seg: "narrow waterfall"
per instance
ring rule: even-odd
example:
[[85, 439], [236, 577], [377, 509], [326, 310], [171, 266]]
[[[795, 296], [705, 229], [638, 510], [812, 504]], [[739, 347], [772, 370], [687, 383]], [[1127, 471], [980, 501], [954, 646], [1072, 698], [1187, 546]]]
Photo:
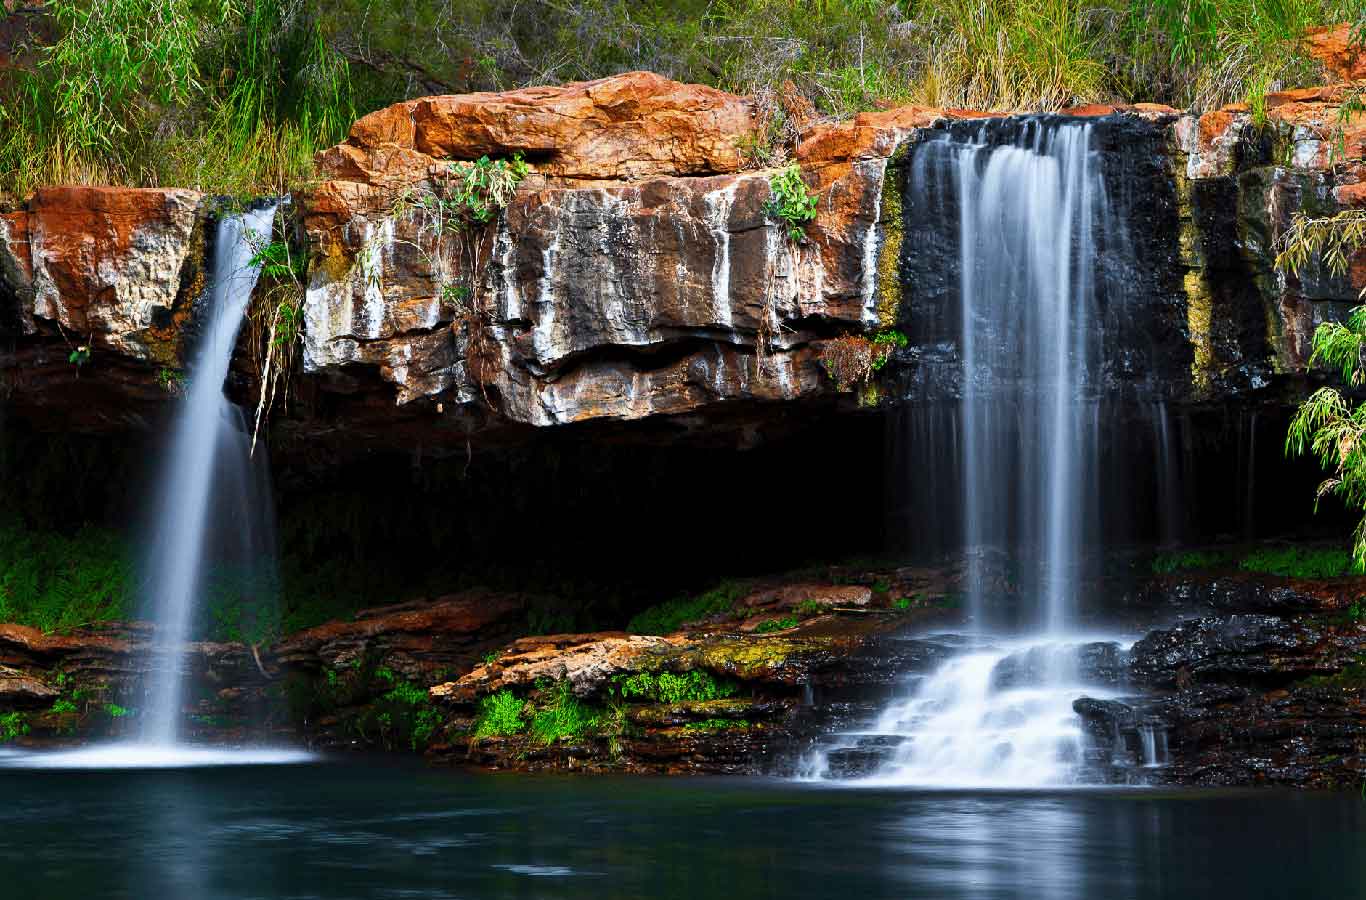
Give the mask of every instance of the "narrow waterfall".
[[250, 478], [239, 410], [224, 396], [223, 387], [237, 336], [258, 275], [249, 238], [252, 233], [269, 235], [276, 209], [274, 204], [235, 216], [224, 216], [218, 223], [206, 326], [189, 370], [189, 385], [171, 432], [145, 574], [149, 610], [157, 626], [152, 673], [142, 718], [142, 739], [147, 744], [163, 746], [177, 744], [184, 691], [183, 662], [197, 600], [203, 588], [206, 534], [211, 528], [216, 470], [226, 469], [234, 473], [234, 485], [247, 484]]
[[[839, 768], [829, 757], [877, 746], [876, 764], [856, 766], [856, 774], [873, 783], [940, 786], [1036, 786], [1072, 783], [1083, 760], [1083, 731], [1071, 704], [1079, 695], [1106, 696], [1105, 688], [1087, 684], [1074, 631], [1087, 544], [1098, 530], [1098, 438], [1103, 380], [1101, 314], [1096, 287], [1101, 256], [1123, 246], [1123, 229], [1110, 210], [1091, 123], [1031, 118], [1003, 141], [986, 126], [972, 135], [944, 134], [920, 143], [910, 160], [904, 202], [928, 204], [939, 228], [956, 228], [957, 272], [958, 322], [936, 311], [943, 338], [957, 345], [957, 371], [958, 395], [955, 434], [939, 437], [938, 456], [947, 445], [956, 457], [969, 641], [938, 669], [915, 682], [865, 727], [806, 763], [806, 774], [827, 777]], [[910, 448], [905, 465], [916, 465], [917, 453], [937, 453], [934, 445]]]

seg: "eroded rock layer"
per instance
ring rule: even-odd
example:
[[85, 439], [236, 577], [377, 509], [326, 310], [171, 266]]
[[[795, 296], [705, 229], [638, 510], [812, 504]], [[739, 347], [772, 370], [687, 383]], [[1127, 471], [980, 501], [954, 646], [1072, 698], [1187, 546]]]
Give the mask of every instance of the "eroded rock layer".
[[[943, 302], [933, 285], [953, 281], [954, 256], [904, 190], [907, 145], [948, 127], [990, 134], [1003, 126], [988, 114], [910, 106], [808, 128], [793, 157], [818, 205], [796, 241], [771, 213], [773, 169], [755, 168], [741, 148], [754, 146], [754, 111], [747, 99], [634, 72], [597, 82], [493, 94], [424, 98], [373, 113], [356, 123], [348, 140], [318, 157], [324, 181], [295, 201], [281, 235], [310, 261], [302, 298], [299, 362], [273, 418], [279, 443], [462, 449], [473, 440], [516, 439], [520, 429], [588, 422], [691, 419], [690, 430], [747, 410], [751, 429], [783, 403], [863, 404], [906, 397], [918, 362], [940, 356], [944, 335], [925, 332], [920, 307]], [[1151, 105], [1081, 108], [1069, 114], [1094, 117], [1112, 193], [1134, 199], [1128, 229], [1141, 268], [1116, 274], [1155, 316], [1140, 332], [1164, 351], [1161, 392], [1170, 399], [1200, 402], [1282, 386], [1305, 374], [1309, 338], [1316, 323], [1341, 314], [1366, 280], [1366, 262], [1355, 256], [1345, 277], [1312, 263], [1294, 276], [1274, 267], [1278, 241], [1297, 213], [1324, 215], [1361, 203], [1362, 114], [1338, 115], [1347, 88], [1341, 85], [1269, 94], [1263, 118], [1238, 105], [1195, 117]], [[0, 353], [3, 394], [19, 414], [96, 429], [142, 423], [174, 387], [203, 286], [205, 221], [217, 206], [191, 191], [53, 187], [0, 217], [0, 325], [11, 337]], [[530, 172], [487, 224], [445, 219], [442, 206], [473, 160], [524, 158]], [[895, 328], [909, 340], [871, 384], [837, 383], [824, 361], [832, 339]], [[245, 400], [256, 397], [261, 343], [244, 336], [232, 389]]]

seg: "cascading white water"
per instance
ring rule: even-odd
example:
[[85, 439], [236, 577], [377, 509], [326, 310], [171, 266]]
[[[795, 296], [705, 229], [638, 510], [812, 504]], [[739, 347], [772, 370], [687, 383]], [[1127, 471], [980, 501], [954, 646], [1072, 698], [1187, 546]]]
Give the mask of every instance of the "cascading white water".
[[[1074, 626], [1084, 541], [1095, 523], [1100, 345], [1096, 293], [1097, 234], [1113, 236], [1104, 185], [1088, 122], [1025, 121], [1011, 143], [992, 142], [986, 127], [969, 140], [948, 135], [922, 143], [912, 157], [906, 201], [939, 204], [956, 196], [960, 315], [957, 334], [962, 386], [957, 421], [963, 545], [967, 550], [966, 595], [970, 621], [980, 634], [975, 648], [954, 657], [916, 683], [909, 697], [895, 701], [862, 734], [845, 736], [856, 742], [874, 737], [892, 751], [866, 780], [871, 783], [937, 786], [1039, 786], [1071, 783], [1082, 760], [1083, 731], [1072, 701], [1108, 693], [1082, 683], [1077, 672]], [[1038, 637], [995, 639], [997, 597], [1013, 577], [1015, 594], [1035, 602], [1012, 622]], [[1036, 661], [1026, 682], [1005, 676], [1023, 654]], [[807, 762], [807, 774], [829, 772], [828, 763]]]
[[[260, 569], [270, 556], [255, 530], [270, 526], [271, 511], [260, 506], [269, 501], [250, 462], [245, 419], [222, 391], [236, 340], [258, 274], [249, 237], [270, 234], [276, 207], [272, 205], [220, 219], [216, 233], [206, 325], [189, 370], [189, 388], [175, 414], [151, 529], [151, 540], [142, 576], [148, 608], [156, 624], [150, 679], [142, 709], [140, 740], [52, 753], [23, 753], [0, 761], [6, 767], [65, 769], [147, 768], [298, 763], [312, 758], [308, 752], [281, 748], [224, 749], [189, 745], [179, 741], [184, 702], [184, 661], [186, 646], [211, 565], [230, 570], [237, 598], [272, 582]], [[209, 554], [209, 543], [227, 553]]]
[[[203, 563], [216, 468], [224, 461], [217, 458], [222, 446], [244, 449], [237, 437], [240, 415], [222, 391], [237, 336], [259, 272], [251, 263], [254, 254], [249, 235], [270, 233], [276, 208], [274, 204], [235, 216], [223, 216], [218, 225], [206, 327], [189, 370], [189, 386], [172, 429], [145, 575], [151, 609], [157, 626], [152, 674], [142, 719], [142, 739], [147, 744], [165, 746], [177, 743], [183, 696], [183, 659], [196, 602], [204, 583]], [[245, 452], [236, 467], [246, 467]]]

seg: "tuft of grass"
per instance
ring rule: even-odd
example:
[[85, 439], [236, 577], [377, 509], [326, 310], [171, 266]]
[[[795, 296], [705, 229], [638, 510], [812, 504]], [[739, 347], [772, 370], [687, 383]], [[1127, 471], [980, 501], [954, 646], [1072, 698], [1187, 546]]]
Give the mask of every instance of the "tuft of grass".
[[736, 604], [748, 591], [747, 583], [735, 581], [725, 581], [712, 590], [694, 598], [680, 598], [660, 604], [634, 616], [627, 625], [627, 631], [638, 634], [662, 635], [675, 631], [684, 624], [695, 622], [713, 615], [733, 612]]
[[801, 623], [797, 616], [787, 616], [782, 618], [769, 620], [761, 623], [754, 629], [754, 633], [759, 634], [770, 633], [789, 629], [795, 627]]
[[1333, 578], [1362, 573], [1366, 568], [1356, 561], [1350, 551], [1334, 549], [1311, 549], [1296, 547], [1259, 549], [1243, 558], [1238, 566], [1245, 571], [1256, 572], [1294, 578], [1315, 579]]
[[1158, 554], [1151, 562], [1151, 571], [1155, 574], [1169, 574], [1179, 571], [1206, 569], [1229, 564], [1233, 561], [1233, 555], [1228, 551], [1183, 551]]
[[115, 719], [124, 718], [130, 714], [130, 710], [124, 707], [114, 703], [106, 703], [103, 708], [105, 713], [110, 717]]
[[580, 739], [597, 730], [601, 720], [601, 711], [579, 700], [574, 694], [569, 681], [560, 681], [553, 689], [549, 703], [535, 711], [531, 722], [530, 729], [534, 738], [546, 746], [565, 740]]

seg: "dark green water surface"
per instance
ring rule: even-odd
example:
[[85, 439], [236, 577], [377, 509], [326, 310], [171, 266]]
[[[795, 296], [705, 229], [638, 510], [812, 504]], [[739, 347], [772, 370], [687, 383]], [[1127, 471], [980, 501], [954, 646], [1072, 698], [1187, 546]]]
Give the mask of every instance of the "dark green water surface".
[[1366, 898], [1366, 802], [1354, 794], [1118, 790], [1039, 793], [942, 793], [828, 788], [765, 780], [494, 776], [354, 761], [344, 763], [145, 771], [0, 771], [0, 898], [136, 898], [140, 900], [228, 898], [845, 898], [1315, 898]]

